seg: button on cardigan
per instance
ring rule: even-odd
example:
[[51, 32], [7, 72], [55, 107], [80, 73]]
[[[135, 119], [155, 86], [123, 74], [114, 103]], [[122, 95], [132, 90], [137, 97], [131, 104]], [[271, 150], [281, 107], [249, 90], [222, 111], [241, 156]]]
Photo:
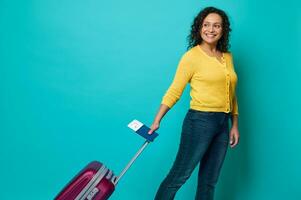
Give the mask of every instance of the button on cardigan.
[[172, 83], [165, 94], [161, 102], [170, 108], [179, 100], [187, 84], [190, 83], [190, 93], [191, 99], [189, 108], [201, 111], [221, 112], [230, 113], [233, 115], [238, 115], [238, 106], [235, 91], [237, 80], [237, 76], [234, 69], [232, 56], [231, 52], [223, 53], [222, 59], [221, 63], [216, 57], [211, 57], [204, 52], [199, 45], [197, 45], [186, 52], [180, 60]]

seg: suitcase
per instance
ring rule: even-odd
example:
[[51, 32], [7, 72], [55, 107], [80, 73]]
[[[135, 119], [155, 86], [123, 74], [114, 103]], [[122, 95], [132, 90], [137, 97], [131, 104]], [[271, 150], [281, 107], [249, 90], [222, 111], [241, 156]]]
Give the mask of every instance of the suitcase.
[[146, 139], [142, 146], [118, 176], [115, 175], [112, 170], [106, 167], [103, 163], [96, 161], [92, 161], [75, 176], [63, 189], [55, 198], [55, 200], [107, 200], [111, 195], [114, 191], [117, 184], [121, 178], [127, 171], [149, 143], [153, 141], [158, 135], [155, 131], [149, 135], [148, 132], [150, 130], [148, 127], [137, 120], [134, 120], [127, 126]]

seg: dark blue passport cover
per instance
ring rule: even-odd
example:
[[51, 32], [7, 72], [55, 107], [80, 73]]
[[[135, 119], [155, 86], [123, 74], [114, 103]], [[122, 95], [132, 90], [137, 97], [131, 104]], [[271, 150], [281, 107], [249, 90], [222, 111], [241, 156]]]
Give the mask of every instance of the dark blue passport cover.
[[150, 128], [144, 125], [136, 131], [136, 133], [143, 137], [147, 140], [151, 142], [153, 142], [155, 138], [159, 135], [157, 132], [153, 132], [152, 134], [148, 134], [148, 132], [150, 129]]

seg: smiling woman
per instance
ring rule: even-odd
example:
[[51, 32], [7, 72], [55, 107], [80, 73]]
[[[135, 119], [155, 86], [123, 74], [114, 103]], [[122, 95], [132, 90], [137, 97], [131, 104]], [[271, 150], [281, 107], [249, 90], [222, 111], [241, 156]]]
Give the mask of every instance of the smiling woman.
[[[217, 43], [222, 36], [222, 20], [221, 16], [215, 13], [210, 13], [204, 20], [203, 25], [200, 32], [201, 34], [201, 38], [204, 40], [203, 45], [203, 46], [206, 44], [213, 44]], [[208, 54], [211, 56], [216, 56], [219, 61], [222, 62], [221, 60], [222, 58], [222, 53], [218, 51], [214, 52], [217, 54], [215, 55], [210, 51], [207, 50], [207, 48], [201, 48]]]
[[[202, 43], [204, 39], [206, 42], [206, 38], [203, 33], [206, 30], [217, 33], [217, 31], [221, 31], [221, 33], [220, 38], [219, 38], [214, 41], [217, 41], [216, 46], [220, 51], [224, 52], [228, 51], [229, 47], [230, 47], [229, 40], [229, 35], [231, 31], [230, 24], [229, 20], [226, 14], [222, 11], [213, 7], [207, 7], [195, 17], [194, 21], [191, 27], [191, 32], [189, 36], [188, 37], [189, 43], [188, 48], [190, 48]], [[215, 26], [216, 27], [212, 27], [212, 22], [214, 22], [213, 26]]]
[[[238, 115], [238, 109], [235, 91], [237, 80], [237, 76], [233, 67], [232, 56], [228, 51], [230, 26], [227, 15], [222, 10], [212, 7], [207, 7], [198, 14], [194, 20], [189, 37], [189, 49], [182, 57], [179, 63], [173, 82], [164, 96], [161, 105], [150, 130], [149, 134], [158, 129], [160, 122], [165, 114], [170, 110], [180, 98], [186, 85], [190, 82], [190, 94], [191, 98], [190, 107], [183, 122], [180, 146], [176, 158], [170, 171], [159, 187], [155, 199], [158, 200], [169, 200], [173, 199], [180, 188], [191, 175], [197, 165], [199, 164], [199, 170], [197, 191], [195, 200], [213, 200], [214, 196], [214, 191], [227, 150], [229, 141], [232, 148], [238, 144], [239, 137], [237, 117]], [[229, 132], [228, 119], [232, 118], [232, 126]]]

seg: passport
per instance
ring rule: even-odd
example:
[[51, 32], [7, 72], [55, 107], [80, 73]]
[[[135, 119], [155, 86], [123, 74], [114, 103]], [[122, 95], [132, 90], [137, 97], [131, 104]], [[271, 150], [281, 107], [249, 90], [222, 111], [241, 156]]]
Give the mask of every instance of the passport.
[[147, 141], [152, 142], [153, 142], [155, 138], [159, 135], [158, 133], [154, 131], [152, 134], [148, 134], [148, 132], [150, 129], [149, 127], [145, 125], [141, 122], [135, 119], [136, 120], [134, 120], [128, 124], [128, 127], [147, 140]]

